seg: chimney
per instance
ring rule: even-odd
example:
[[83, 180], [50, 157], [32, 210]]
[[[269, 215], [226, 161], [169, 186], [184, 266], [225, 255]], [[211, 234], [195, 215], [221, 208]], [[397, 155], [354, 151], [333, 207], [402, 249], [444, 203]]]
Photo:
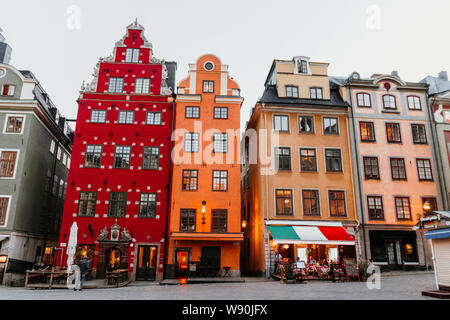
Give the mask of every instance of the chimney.
[[395, 70], [391, 72], [391, 76], [399, 77], [398, 71]]
[[3, 31], [0, 27], [0, 63], [7, 64], [9, 64], [11, 57], [11, 53], [12, 49], [5, 41], [5, 37], [1, 34]]
[[438, 78], [443, 80], [448, 81], [448, 78], [447, 71], [442, 71], [438, 73]]

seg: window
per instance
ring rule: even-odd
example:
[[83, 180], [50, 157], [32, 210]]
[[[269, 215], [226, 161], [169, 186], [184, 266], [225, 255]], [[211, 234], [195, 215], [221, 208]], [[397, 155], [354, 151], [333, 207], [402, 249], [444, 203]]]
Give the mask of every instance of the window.
[[276, 215], [288, 215], [293, 216], [292, 190], [286, 189], [277, 189], [275, 190], [276, 196]]
[[407, 98], [408, 104], [408, 108], [411, 110], [421, 110], [421, 102], [419, 97], [417, 96], [408, 96]]
[[185, 118], [194, 118], [196, 119], [200, 118], [200, 107], [196, 106], [186, 106], [185, 109]]
[[57, 193], [58, 181], [58, 176], [55, 175], [54, 178], [52, 192], [52, 193], [55, 197]]
[[0, 197], [0, 225], [4, 225], [6, 222], [6, 216], [9, 202], [9, 198], [4, 197]]
[[218, 153], [226, 153], [228, 149], [228, 140], [227, 133], [214, 133], [213, 138], [213, 152]]
[[67, 168], [70, 169], [70, 164], [71, 158], [68, 154], [67, 163]]
[[135, 85], [135, 93], [149, 93], [150, 85], [150, 79], [146, 78], [136, 78]]
[[78, 216], [86, 217], [88, 216], [92, 217], [95, 216], [95, 210], [96, 206], [97, 194], [96, 192], [88, 192], [82, 191], [80, 193], [78, 205]]
[[330, 215], [333, 216], [346, 216], [346, 211], [345, 198], [344, 191], [339, 191], [329, 190], [328, 193], [329, 197]]
[[125, 217], [127, 197], [127, 193], [125, 192], [111, 192], [110, 194], [109, 209], [108, 216], [111, 217]]
[[140, 196], [139, 208], [139, 212], [138, 217], [153, 218], [155, 218], [156, 214], [156, 194], [154, 193], [141, 193]]
[[325, 149], [326, 170], [328, 172], [342, 172], [342, 170], [341, 151], [338, 149]]
[[24, 119], [24, 117], [8, 116], [7, 121], [5, 133], [21, 133]]
[[134, 111], [119, 111], [118, 118], [118, 123], [121, 124], [133, 124], [134, 120]]
[[15, 167], [16, 165], [17, 151], [0, 151], [0, 177], [3, 177], [10, 178], [14, 177]]
[[227, 232], [227, 210], [225, 209], [213, 209], [212, 211], [211, 228], [211, 232]]
[[146, 169], [157, 170], [159, 169], [159, 165], [160, 151], [159, 147], [144, 147], [143, 150], [143, 158], [142, 169]]
[[182, 171], [182, 190], [185, 191], [194, 191], [198, 190], [198, 170], [191, 170], [187, 169]]
[[286, 97], [293, 97], [297, 98], [298, 96], [298, 87], [294, 86], [285, 86], [286, 93]]
[[361, 141], [364, 142], [373, 142], [376, 140], [375, 137], [374, 126], [373, 122], [360, 122], [360, 133]]
[[289, 132], [289, 116], [285, 115], [274, 115], [274, 130], [277, 131], [285, 132]]
[[313, 88], [310, 88], [310, 98], [313, 99], [323, 99], [323, 93], [322, 88], [315, 87], [311, 87]]
[[307, 215], [320, 216], [320, 206], [319, 191], [317, 190], [302, 190], [303, 213], [303, 215]]
[[196, 228], [196, 209], [181, 209], [180, 212], [180, 231], [182, 231], [195, 232]]
[[298, 119], [299, 133], [314, 133], [314, 117], [312, 116], [299, 116]]
[[64, 151], [63, 156], [62, 163], [65, 167], [67, 164], [67, 155]]
[[308, 73], [308, 64], [306, 60], [300, 60], [298, 63], [298, 72], [301, 73]]
[[378, 162], [378, 158], [376, 157], [363, 157], [364, 175], [366, 180], [374, 179], [376, 180], [380, 179], [379, 169]]
[[402, 220], [407, 220], [411, 219], [410, 206], [410, 202], [409, 197], [394, 197], [397, 219]]
[[184, 152], [198, 152], [199, 150], [199, 133], [185, 133], [184, 138]]
[[7, 85], [3, 85], [2, 95], [5, 96], [14, 96], [15, 92], [15, 90], [16, 86], [11, 84], [5, 84]]
[[422, 181], [433, 181], [433, 177], [432, 173], [431, 162], [429, 159], [417, 159], [416, 161], [418, 173], [419, 180]]
[[50, 151], [53, 155], [55, 151], [56, 144], [54, 140], [51, 140]]
[[132, 63], [137, 63], [139, 60], [139, 49], [133, 48], [128, 48], [126, 49], [125, 62]]
[[390, 143], [401, 143], [401, 137], [400, 124], [398, 123], [386, 123], [386, 131], [387, 141]]
[[107, 111], [105, 110], [92, 110], [91, 113], [90, 123], [105, 123], [106, 121], [106, 115]]
[[384, 109], [397, 109], [396, 103], [396, 99], [395, 96], [391, 95], [383, 95], [383, 105]]
[[291, 149], [288, 147], [276, 147], [275, 150], [275, 160], [276, 168], [279, 170], [291, 170]]
[[67, 186], [67, 182], [64, 183], [64, 189], [63, 194], [64, 195], [62, 196], [64, 200], [66, 196]]
[[338, 119], [336, 118], [332, 118], [324, 117], [323, 120], [323, 130], [324, 134], [339, 134], [338, 121]]
[[227, 191], [228, 185], [228, 171], [226, 170], [213, 170], [213, 180], [212, 185], [213, 183], [212, 190], [215, 191]]
[[357, 106], [360, 107], [371, 107], [371, 101], [370, 94], [366, 93], [357, 93], [356, 97], [357, 99]]
[[109, 79], [108, 92], [122, 93], [123, 91], [123, 78], [115, 78], [113, 77]]
[[391, 169], [392, 179], [395, 180], [407, 180], [406, 176], [406, 172], [404, 160], [403, 158], [392, 158], [390, 159]]
[[147, 119], [146, 124], [151, 125], [161, 125], [162, 121], [162, 112], [147, 112]]
[[131, 147], [132, 146], [116, 146], [115, 148], [114, 163], [114, 168], [126, 168], [126, 169], [130, 168]]
[[369, 219], [372, 220], [383, 220], [384, 218], [384, 212], [383, 208], [382, 197], [380, 196], [367, 196], [367, 202]]
[[214, 91], [214, 81], [203, 80], [203, 93], [213, 93]]
[[61, 147], [58, 146], [57, 155], [57, 159], [60, 160], [61, 160], [61, 157], [62, 151]]
[[413, 141], [414, 144], [427, 144], [427, 140], [425, 128], [425, 125], [421, 124], [411, 124]]
[[85, 158], [84, 167], [87, 168], [100, 168], [101, 166], [102, 150], [102, 145], [87, 145], [86, 148]]
[[228, 107], [214, 107], [214, 119], [228, 119]]
[[301, 148], [300, 151], [300, 165], [301, 171], [317, 171], [316, 153], [316, 149]]

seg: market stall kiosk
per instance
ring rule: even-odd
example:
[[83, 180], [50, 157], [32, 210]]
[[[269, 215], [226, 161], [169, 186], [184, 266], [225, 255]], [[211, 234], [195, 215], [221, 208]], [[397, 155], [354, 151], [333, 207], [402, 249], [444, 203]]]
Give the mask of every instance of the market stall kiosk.
[[430, 240], [432, 252], [434, 267], [436, 286], [438, 290], [445, 290], [450, 292], [450, 226], [448, 226], [429, 231], [425, 233], [426, 240]]

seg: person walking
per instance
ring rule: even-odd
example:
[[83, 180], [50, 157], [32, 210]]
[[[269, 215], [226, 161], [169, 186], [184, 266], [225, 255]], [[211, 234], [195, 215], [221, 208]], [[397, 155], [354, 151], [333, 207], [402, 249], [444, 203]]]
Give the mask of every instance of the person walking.
[[78, 267], [80, 268], [80, 289], [77, 290], [81, 291], [82, 290], [85, 279], [86, 274], [89, 268], [89, 263], [87, 259], [87, 258], [86, 254], [78, 263]]

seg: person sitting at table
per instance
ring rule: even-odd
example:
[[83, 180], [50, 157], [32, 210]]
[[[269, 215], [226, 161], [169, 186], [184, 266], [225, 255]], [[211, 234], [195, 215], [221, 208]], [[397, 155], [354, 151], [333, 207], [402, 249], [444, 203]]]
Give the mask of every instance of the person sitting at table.
[[311, 256], [309, 258], [309, 263], [313, 265], [317, 264], [316, 263], [316, 260]]
[[327, 260], [325, 259], [324, 258], [322, 265], [323, 263], [323, 266], [329, 267], [329, 264]]

